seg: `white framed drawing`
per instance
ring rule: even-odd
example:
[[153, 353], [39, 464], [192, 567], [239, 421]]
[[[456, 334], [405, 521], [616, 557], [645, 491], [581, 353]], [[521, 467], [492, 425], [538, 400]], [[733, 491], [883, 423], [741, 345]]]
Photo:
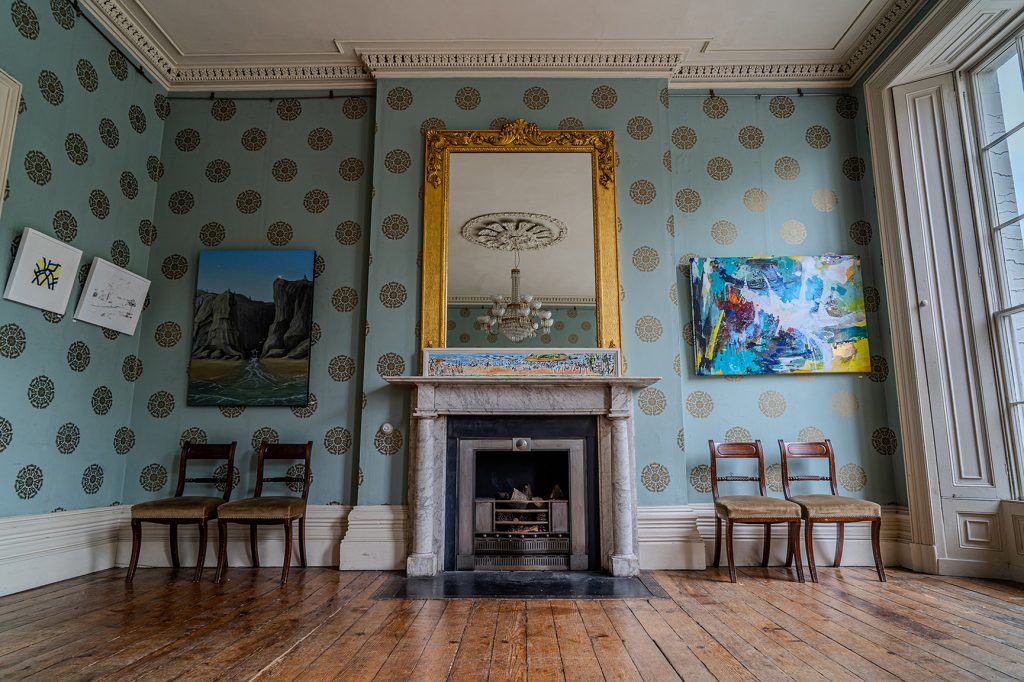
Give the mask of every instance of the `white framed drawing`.
[[30, 228], [24, 228], [16, 256], [3, 296], [7, 299], [60, 314], [64, 314], [75, 283], [82, 256], [82, 251]]
[[150, 284], [149, 280], [98, 257], [94, 257], [74, 317], [78, 320], [117, 331], [129, 335], [133, 335], [142, 312]]
[[[4, 187], [7, 180], [10, 156], [12, 152], [15, 127], [19, 108], [22, 88], [20, 83], [0, 68], [0, 189]], [[0, 210], [1, 212], [4, 199], [4, 192], [0, 191]]]

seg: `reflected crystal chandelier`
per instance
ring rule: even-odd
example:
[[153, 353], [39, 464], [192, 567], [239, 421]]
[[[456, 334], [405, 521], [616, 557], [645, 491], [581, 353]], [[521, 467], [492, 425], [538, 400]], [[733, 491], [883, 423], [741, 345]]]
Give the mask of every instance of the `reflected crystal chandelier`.
[[517, 343], [540, 334], [547, 337], [553, 324], [550, 311], [542, 310], [542, 302], [529, 295], [521, 295], [520, 290], [519, 250], [515, 249], [515, 265], [511, 271], [511, 296], [496, 295], [492, 297], [492, 306], [488, 315], [479, 316], [476, 321], [480, 327], [493, 334], [496, 330], [510, 340]]

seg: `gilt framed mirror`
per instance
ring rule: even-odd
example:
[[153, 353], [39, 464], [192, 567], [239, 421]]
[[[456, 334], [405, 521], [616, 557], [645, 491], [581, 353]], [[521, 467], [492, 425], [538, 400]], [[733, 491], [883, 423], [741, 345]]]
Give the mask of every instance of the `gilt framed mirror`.
[[614, 133], [609, 130], [545, 130], [520, 118], [498, 130], [426, 130], [422, 272], [421, 348], [619, 348], [621, 343], [620, 302], [616, 211]]

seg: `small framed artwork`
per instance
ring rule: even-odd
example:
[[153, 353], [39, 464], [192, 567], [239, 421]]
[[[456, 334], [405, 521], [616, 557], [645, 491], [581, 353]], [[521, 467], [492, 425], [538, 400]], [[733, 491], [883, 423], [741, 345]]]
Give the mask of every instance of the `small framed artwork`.
[[621, 362], [619, 352], [617, 348], [571, 349], [502, 349], [468, 348], [448, 349], [423, 349], [423, 375], [430, 377], [487, 377], [491, 376], [514, 377], [621, 377]]
[[4, 293], [4, 298], [55, 313], [64, 314], [75, 283], [82, 256], [82, 251], [30, 228], [24, 228], [14, 263]]
[[74, 317], [77, 320], [114, 330], [129, 335], [133, 335], [143, 308], [150, 284], [149, 280], [96, 256], [92, 262]]

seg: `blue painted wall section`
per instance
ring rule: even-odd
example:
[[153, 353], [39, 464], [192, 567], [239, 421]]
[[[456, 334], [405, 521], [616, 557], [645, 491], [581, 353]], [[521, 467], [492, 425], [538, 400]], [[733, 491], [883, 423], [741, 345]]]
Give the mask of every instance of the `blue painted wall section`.
[[[375, 141], [374, 184], [367, 319], [369, 330], [364, 366], [367, 405], [362, 422], [361, 461], [365, 479], [359, 502], [369, 504], [404, 501], [406, 481], [405, 471], [408, 440], [408, 405], [405, 390], [390, 388], [381, 375], [416, 373], [418, 366], [419, 267], [423, 149], [422, 129], [433, 126], [455, 129], [487, 129], [519, 117], [551, 129], [574, 127], [615, 130], [618, 156], [617, 185], [623, 301], [624, 355], [630, 374], [663, 376], [667, 378], [640, 396], [637, 423], [638, 465], [647, 484], [638, 491], [642, 505], [686, 502], [686, 468], [676, 439], [682, 428], [681, 389], [672, 365], [679, 351], [680, 327], [676, 309], [675, 264], [672, 255], [668, 98], [665, 83], [655, 79], [616, 80], [562, 79], [384, 79], [378, 83], [377, 114], [379, 125]], [[382, 227], [397, 216], [411, 225], [402, 239], [392, 239]], [[401, 436], [387, 436], [378, 430], [385, 421], [399, 426]]]
[[[311, 504], [351, 503], [357, 473], [353, 448], [359, 413], [358, 360], [362, 343], [370, 145], [372, 125], [372, 99], [344, 96], [321, 98], [173, 99], [162, 150], [166, 173], [161, 181], [155, 220], [157, 228], [151, 249], [150, 272], [153, 282], [150, 307], [140, 325], [141, 376], [137, 379], [133, 426], [142, 448], [129, 456], [124, 499], [131, 502], [165, 496], [173, 489], [177, 450], [181, 439], [213, 442], [238, 441], [239, 495], [250, 495], [255, 485], [255, 451], [260, 441], [313, 442]], [[189, 358], [197, 257], [202, 249], [276, 249], [315, 249], [312, 346], [310, 361], [310, 404], [303, 408], [272, 407], [220, 408], [186, 406], [186, 369]]]
[[830, 437], [836, 449], [839, 484], [842, 493], [886, 503], [895, 502], [892, 457], [898, 447], [896, 433], [888, 424], [886, 385], [891, 384], [887, 317], [880, 305], [884, 297], [873, 211], [863, 200], [871, 192], [864, 157], [858, 149], [856, 128], [864, 116], [859, 100], [849, 95], [731, 95], [711, 97], [707, 93], [671, 97], [677, 262], [680, 291], [688, 289], [688, 258], [694, 256], [815, 255], [830, 253], [858, 255], [862, 261], [872, 372], [862, 375], [695, 377], [689, 305], [679, 307], [684, 324], [683, 375], [688, 482], [691, 501], [710, 501], [707, 440], [763, 439], [771, 489], [780, 493], [778, 439], [809, 440]]
[[[64, 0], [13, 0], [0, 20], [0, 67], [23, 85], [23, 96], [10, 163], [8, 195], [0, 216], [0, 282], [7, 283], [16, 241], [27, 226], [82, 249], [84, 267], [97, 255], [145, 276], [149, 251], [146, 235], [152, 218], [166, 101], [162, 89], [147, 82]], [[132, 432], [131, 413], [134, 385], [122, 379], [121, 360], [136, 355], [139, 337], [121, 336], [72, 319], [81, 287], [76, 286], [64, 318], [0, 299], [0, 515], [13, 515], [106, 506], [122, 500], [125, 460], [147, 446], [137, 442]]]
[[[0, 370], [6, 390], [0, 396], [0, 514], [24, 514], [138, 501], [170, 494], [179, 440], [239, 441], [239, 491], [253, 489], [253, 449], [261, 439], [314, 442], [312, 503], [396, 504], [405, 502], [410, 421], [406, 390], [390, 388], [384, 377], [418, 373], [424, 128], [491, 129], [519, 116], [547, 128], [613, 129], [616, 135], [623, 350], [627, 374], [664, 377], [637, 396], [637, 493], [642, 506], [709, 502], [706, 440], [761, 438], [767, 447], [771, 486], [779, 491], [775, 439], [833, 438], [843, 492], [883, 503], [905, 501], [885, 305], [862, 105], [855, 92], [828, 95], [670, 94], [659, 79], [381, 79], [376, 97], [273, 94], [167, 99], [161, 89], [140, 78], [63, 0], [13, 0], [9, 19], [0, 22], [0, 66], [26, 86], [10, 172], [10, 194], [0, 218], [1, 278], [10, 271], [10, 243], [25, 225], [34, 227], [85, 250], [85, 262], [98, 254], [153, 279], [150, 301], [135, 337], [121, 336], [0, 300]], [[697, 378], [693, 372], [687, 263], [690, 256], [815, 255], [831, 252], [862, 257], [873, 371], [864, 375]], [[190, 409], [184, 399], [198, 251], [217, 248], [311, 248], [317, 251], [311, 386], [316, 401], [306, 408]]]

